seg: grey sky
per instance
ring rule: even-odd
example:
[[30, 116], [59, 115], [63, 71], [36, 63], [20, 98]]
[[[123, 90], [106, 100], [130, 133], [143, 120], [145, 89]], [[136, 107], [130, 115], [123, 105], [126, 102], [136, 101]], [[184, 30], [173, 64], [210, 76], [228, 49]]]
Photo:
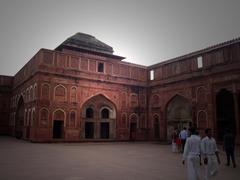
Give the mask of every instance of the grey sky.
[[240, 36], [240, 0], [40, 0], [0, 0], [0, 74], [5, 75], [14, 75], [41, 48], [54, 49], [67, 38], [77, 32], [81, 32], [90, 34], [114, 48], [114, 54], [126, 57], [126, 61], [138, 64], [146, 65], [150, 65], [182, 55], [222, 42], [235, 38]]

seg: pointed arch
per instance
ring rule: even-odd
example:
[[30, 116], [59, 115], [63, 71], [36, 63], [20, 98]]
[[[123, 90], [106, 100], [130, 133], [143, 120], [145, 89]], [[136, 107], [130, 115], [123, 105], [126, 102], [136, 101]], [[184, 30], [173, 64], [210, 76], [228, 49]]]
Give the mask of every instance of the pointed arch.
[[49, 123], [49, 110], [45, 107], [44, 107], [40, 109], [39, 112], [39, 125], [42, 127], [48, 127]]
[[189, 100], [182, 96], [177, 94], [169, 100], [166, 106], [167, 132], [167, 138], [170, 139], [171, 139], [171, 135], [174, 128], [183, 129], [183, 127], [189, 127], [192, 122], [192, 107], [189, 101]]
[[53, 113], [53, 119], [60, 120], [64, 120], [65, 122], [66, 118], [66, 114], [65, 110], [62, 109], [62, 108], [58, 108], [54, 110]]
[[71, 110], [69, 114], [68, 123], [67, 122], [68, 125], [67, 126], [72, 128], [76, 127], [77, 112], [76, 110]]
[[53, 129], [52, 130], [52, 134], [54, 139], [64, 139], [65, 135], [66, 119], [66, 114], [65, 110], [64, 110], [60, 108], [56, 108], [58, 109], [54, 110], [52, 116], [53, 116], [52, 125]]
[[90, 106], [91, 107], [87, 107], [85, 113], [84, 112], [85, 116], [82, 117], [87, 118], [94, 118], [94, 111], [92, 107]]
[[101, 93], [99, 93], [93, 96], [88, 97], [85, 101], [82, 106], [82, 110], [87, 107], [90, 106], [95, 108], [99, 108], [99, 106], [96, 106], [95, 103], [97, 101], [102, 100], [102, 103], [100, 103], [100, 106], [104, 104], [108, 104], [116, 110], [117, 110], [115, 103], [106, 95]]
[[82, 136], [89, 139], [99, 139], [97, 138], [109, 139], [107, 138], [114, 139], [116, 136], [116, 106], [109, 98], [102, 94], [98, 94], [96, 95], [88, 98], [83, 104], [81, 108], [82, 114], [82, 132], [83, 132]]
[[139, 124], [138, 120], [139, 122], [138, 115], [136, 113], [132, 113], [129, 117], [129, 139], [131, 140], [135, 140], [137, 136], [137, 131]]
[[67, 89], [64, 85], [60, 84], [59, 83], [56, 87], [55, 85], [54, 92], [54, 99], [55, 101], [59, 101], [63, 102], [67, 100]]
[[129, 128], [131, 123], [136, 123], [137, 127], [136, 125], [137, 129], [139, 126], [139, 118], [137, 114], [136, 113], [132, 113], [131, 115], [130, 113], [129, 120]]

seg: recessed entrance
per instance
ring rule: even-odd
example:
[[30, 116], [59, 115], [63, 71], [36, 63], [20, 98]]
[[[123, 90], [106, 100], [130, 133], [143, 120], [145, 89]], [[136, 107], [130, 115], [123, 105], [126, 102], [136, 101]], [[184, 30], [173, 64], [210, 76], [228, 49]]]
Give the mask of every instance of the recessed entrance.
[[167, 139], [170, 140], [171, 140], [171, 136], [174, 129], [177, 128], [181, 131], [184, 127], [188, 128], [192, 123], [192, 117], [191, 106], [188, 100], [185, 98], [179, 95], [176, 95], [170, 100], [167, 106], [166, 112], [167, 114]]
[[94, 138], [94, 123], [92, 122], [86, 122], [85, 125], [85, 138], [89, 138], [88, 139]]
[[130, 123], [130, 140], [135, 140], [136, 138], [137, 127], [137, 123]]
[[81, 130], [82, 133], [81, 136], [87, 139], [115, 139], [116, 137], [116, 110], [115, 105], [104, 96], [102, 95], [96, 95], [85, 102], [82, 108], [83, 112], [82, 113], [83, 117], [82, 117], [84, 125]]
[[103, 139], [108, 139], [109, 137], [109, 122], [102, 122], [101, 125], [100, 129], [101, 127], [101, 133], [100, 137]]
[[234, 133], [236, 132], [235, 123], [235, 111], [233, 95], [230, 91], [228, 91], [225, 89], [223, 89], [217, 94], [216, 99], [216, 106], [217, 128], [217, 136], [218, 140], [222, 141], [223, 140], [223, 136], [225, 132], [226, 128], [228, 128]]
[[53, 125], [53, 138], [57, 139], [61, 139], [64, 138], [64, 121], [58, 120], [54, 120]]

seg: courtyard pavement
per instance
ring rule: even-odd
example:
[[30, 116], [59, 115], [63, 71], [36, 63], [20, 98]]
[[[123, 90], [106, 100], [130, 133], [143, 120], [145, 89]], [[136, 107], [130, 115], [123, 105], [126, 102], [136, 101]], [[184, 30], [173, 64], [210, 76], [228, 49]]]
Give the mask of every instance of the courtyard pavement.
[[[186, 166], [181, 164], [181, 154], [177, 153], [172, 153], [170, 145], [162, 145], [158, 143], [150, 142], [119, 142], [97, 143], [32, 143], [10, 137], [0, 137], [0, 180], [86, 180], [186, 180]], [[236, 180], [240, 178], [240, 154], [237, 152], [237, 168], [227, 167], [225, 165], [225, 157], [223, 152], [221, 152], [221, 158], [222, 162], [219, 173], [214, 179], [221, 180]]]

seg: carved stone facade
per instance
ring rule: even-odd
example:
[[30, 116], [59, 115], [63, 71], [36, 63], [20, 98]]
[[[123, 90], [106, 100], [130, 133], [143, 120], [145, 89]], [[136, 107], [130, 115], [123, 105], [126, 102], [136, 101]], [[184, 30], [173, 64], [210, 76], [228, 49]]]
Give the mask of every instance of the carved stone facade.
[[[230, 128], [235, 132], [238, 142], [240, 141], [239, 109], [240, 97], [240, 39], [233, 40], [180, 57], [147, 67], [120, 61], [124, 58], [112, 54], [112, 48], [103, 43], [95, 43], [99, 41], [92, 36], [81, 34], [70, 37], [78, 41], [67, 40], [54, 50], [42, 49], [13, 77], [0, 76], [1, 119], [0, 130], [1, 134], [7, 134], [35, 142], [58, 141], [65, 141], [70, 142], [74, 141], [157, 140], [169, 140], [172, 131], [176, 126], [180, 129], [184, 127], [196, 126], [201, 135], [206, 127], [212, 128], [217, 139], [221, 141], [226, 127]], [[86, 43], [82, 43], [86, 35], [91, 45], [85, 49]], [[153, 76], [150, 81], [150, 72]]]

